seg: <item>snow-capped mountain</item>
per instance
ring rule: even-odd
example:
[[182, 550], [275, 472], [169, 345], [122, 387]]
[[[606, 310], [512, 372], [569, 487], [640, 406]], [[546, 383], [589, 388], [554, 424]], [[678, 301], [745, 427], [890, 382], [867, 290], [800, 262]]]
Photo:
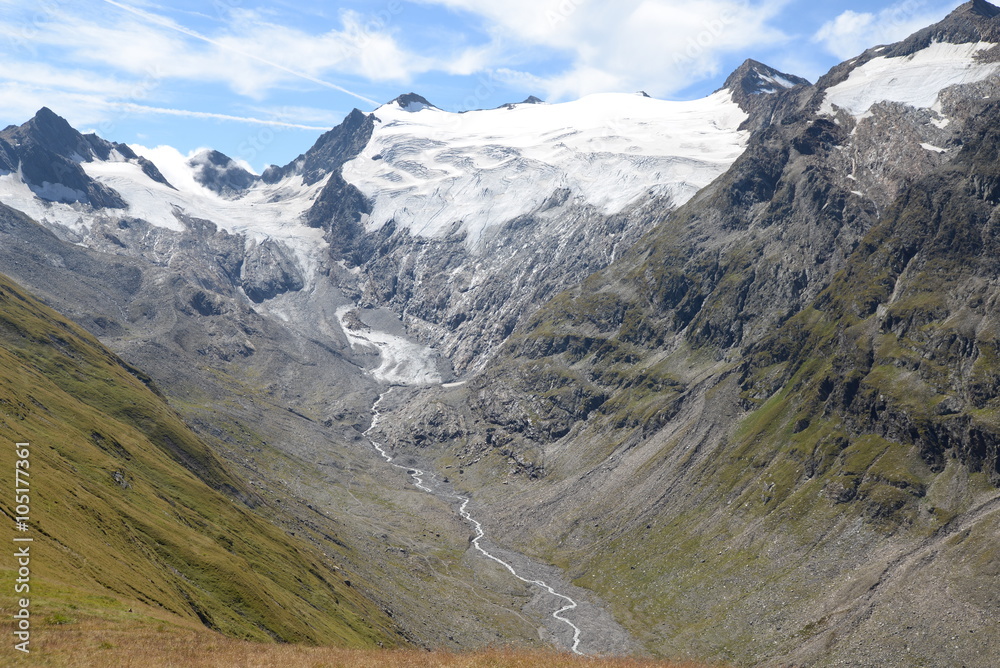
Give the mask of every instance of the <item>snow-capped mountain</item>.
[[[362, 311], [388, 307], [403, 322], [400, 330], [435, 348], [461, 371], [480, 366], [538, 304], [611, 262], [740, 159], [753, 132], [767, 126], [774, 107], [798, 90], [838, 123], [856, 122], [888, 102], [925, 110], [934, 116], [915, 124], [917, 161], [937, 161], [947, 149], [948, 91], [958, 84], [988, 84], [999, 68], [992, 5], [973, 1], [943, 22], [897, 45], [874, 48], [834, 70], [816, 85], [748, 59], [715, 95], [691, 102], [667, 102], [639, 94], [604, 94], [562, 104], [546, 104], [536, 98], [490, 110], [450, 114], [415, 93], [404, 95], [370, 113], [355, 111], [289, 165], [269, 168], [261, 177], [216, 150], [183, 156], [169, 148], [128, 147], [81, 135], [47, 109], [20, 128], [9, 128], [0, 136], [5, 172], [0, 178], [1, 200], [51, 227], [70, 240], [119, 254], [136, 254], [161, 263], [179, 241], [163, 242], [173, 234], [183, 238], [195, 221], [207, 221], [239, 242], [244, 257], [234, 281], [251, 301], [279, 310], [278, 296], [314, 291], [319, 281], [327, 281]], [[892, 193], [871, 192], [862, 184], [851, 189], [882, 204]], [[863, 182], [866, 162], [855, 160], [849, 173]]]
[[366, 232], [375, 232], [390, 223], [419, 237], [440, 238], [460, 233], [472, 248], [481, 243], [484, 236], [514, 219], [537, 212], [556, 193], [563, 193], [566, 199], [608, 215], [617, 214], [640, 199], [656, 196], [679, 206], [728, 168], [744, 149], [749, 133], [739, 129], [748, 117], [726, 89], [706, 99], [690, 102], [666, 102], [636, 95], [596, 95], [563, 105], [525, 104], [459, 114], [445, 112], [427, 103], [402, 98], [374, 111], [375, 133], [361, 154], [344, 166], [343, 177], [374, 204], [363, 222]]
[[[80, 134], [48, 109], [0, 135], [0, 268], [85, 325], [131, 364], [145, 369], [190, 421], [232, 448], [227, 454], [255, 484], [288, 490], [375, 537], [372, 563], [398, 552], [404, 566], [380, 573], [406, 605], [423, 611], [437, 573], [468, 583], [436, 540], [422, 553], [412, 518], [443, 508], [452, 546], [468, 544], [468, 528], [449, 513], [457, 496], [426, 497], [413, 478], [474, 496], [499, 544], [574, 567], [569, 577], [594, 589], [651, 652], [751, 665], [977, 665], [1000, 644], [995, 586], [1000, 473], [997, 225], [1000, 220], [1000, 8], [975, 0], [899, 44], [878, 46], [835, 68], [814, 85], [749, 59], [714, 96], [678, 104], [635, 95], [599, 95], [560, 105], [533, 100], [458, 115], [411, 92], [369, 113], [356, 110], [295, 160], [257, 175], [222, 153], [127, 146]], [[399, 458], [390, 501], [373, 503], [367, 493], [382, 484], [369, 438]], [[440, 617], [410, 617], [393, 601], [394, 618], [421, 638], [450, 637]]]
[[934, 41], [923, 48], [903, 56], [888, 54], [888, 47], [877, 48], [872, 53], [876, 55], [853, 62], [846, 79], [827, 88], [821, 112], [833, 115], [841, 109], [856, 117], [866, 116], [874, 104], [882, 102], [895, 102], [919, 109], [931, 109], [937, 112], [943, 111], [939, 100], [941, 92], [950, 87], [981, 82], [1000, 72], [1000, 49], [996, 43], [982, 41], [971, 43], [954, 43]]
[[1000, 71], [1000, 26], [996, 20], [1000, 10], [984, 0], [973, 0], [964, 4], [939, 23], [929, 27], [896, 44], [877, 46], [835, 68], [816, 85], [825, 91], [821, 112], [831, 114], [841, 109], [856, 117], [866, 115], [874, 103], [895, 102], [919, 109], [930, 109], [942, 113], [940, 94], [952, 86], [985, 82]]
[[800, 86], [807, 86], [811, 83], [804, 78], [783, 73], [767, 65], [749, 58], [727, 80], [722, 89], [732, 91], [734, 100], [742, 106], [746, 106], [757, 96], [771, 94]]
[[[128, 147], [81, 135], [46, 109], [22, 128], [7, 129], [13, 146], [32, 133], [49, 137], [44, 158], [13, 154], [0, 181], [1, 200], [58, 231], [64, 238], [118, 254], [135, 254], [162, 263], [197, 220], [241, 240], [244, 256], [235, 281], [251, 301], [262, 304], [286, 293], [311, 292], [325, 275], [364, 310], [389, 306], [402, 319], [408, 333], [438, 348], [461, 369], [480, 363], [538, 303], [607, 264], [649, 229], [723, 172], [742, 154], [751, 133], [744, 126], [751, 114], [739, 105], [733, 91], [767, 93], [736, 74], [724, 89], [701, 101], [669, 102], [636, 95], [597, 95], [564, 104], [546, 104], [535, 98], [493, 110], [447, 113], [417, 94], [406, 94], [368, 114], [356, 110], [295, 161], [257, 176], [222, 153], [207, 149], [187, 157], [168, 147]], [[745, 75], [799, 86], [803, 81], [759, 65]], [[36, 164], [65, 164], [61, 174], [35, 174]], [[373, 336], [387, 356], [386, 336], [400, 336], [403, 330]]]
[[[947, 92], [953, 85], [989, 82], [1000, 67], [990, 5], [974, 2], [942, 23], [896, 46], [877, 47], [832, 71], [813, 89], [805, 80], [748, 59], [713, 96], [690, 102], [666, 102], [640, 94], [597, 95], [564, 104], [546, 104], [535, 98], [491, 110], [451, 113], [410, 92], [368, 114], [356, 110], [296, 160], [258, 176], [221, 153], [209, 149], [187, 157], [167, 148], [127, 147], [80, 135], [47, 109], [20, 128], [8, 128], [1, 137], [6, 174], [0, 180], [3, 201], [58, 230], [68, 239], [120, 254], [137, 254], [162, 262], [166, 243], [152, 241], [168, 233], [183, 236], [193, 220], [208, 221], [241, 241], [244, 257], [235, 282], [254, 303], [270, 302], [281, 295], [314, 290], [319, 280], [329, 280], [362, 310], [389, 307], [402, 321], [405, 332], [436, 348], [461, 371], [481, 365], [538, 304], [615, 260], [622, 252], [733, 165], [785, 92], [814, 89], [823, 115], [847, 114], [858, 120], [886, 101], [926, 110], [936, 116], [917, 125], [919, 160], [935, 161], [946, 148]], [[859, 185], [851, 189], [882, 202], [884, 197]], [[852, 169], [863, 180], [864, 163]]]

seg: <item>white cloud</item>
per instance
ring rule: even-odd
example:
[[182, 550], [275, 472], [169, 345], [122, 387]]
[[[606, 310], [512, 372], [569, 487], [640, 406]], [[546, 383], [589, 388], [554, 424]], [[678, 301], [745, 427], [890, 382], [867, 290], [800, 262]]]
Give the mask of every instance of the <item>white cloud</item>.
[[29, 119], [41, 108], [45, 106], [50, 107], [56, 113], [66, 117], [73, 125], [80, 126], [94, 125], [108, 119], [108, 109], [102, 96], [74, 91], [59, 91], [21, 82], [0, 80], [0, 117], [11, 123], [21, 123]]
[[[101, 67], [127, 77], [160, 80], [169, 79], [222, 84], [241, 96], [262, 100], [277, 89], [302, 87], [304, 82], [338, 90], [374, 105], [378, 102], [337, 83], [335, 79], [350, 76], [375, 82], [408, 83], [415, 74], [441, 67], [441, 63], [403, 49], [385, 22], [367, 20], [356, 12], [342, 11], [339, 28], [316, 34], [271, 22], [261, 13], [236, 7], [228, 10], [224, 27], [212, 34], [201, 34], [168, 18], [113, 0], [101, 0], [109, 9], [87, 18], [61, 10], [40, 14], [31, 29], [30, 38], [19, 47], [37, 57], [61, 53], [80, 66]], [[15, 19], [0, 20], [0, 35], [7, 34], [10, 42], [25, 29]]]
[[[506, 85], [529, 81], [533, 92], [555, 102], [594, 92], [645, 90], [656, 96], [667, 96], [701, 79], [720, 74], [722, 56], [764, 44], [770, 47], [787, 39], [771, 22], [790, 0], [706, 0], [697, 4], [679, 0], [621, 0], [615, 3], [581, 0], [410, 0], [394, 13], [338, 11], [333, 29], [314, 32], [280, 23], [273, 13], [230, 4], [203, 34], [151, 9], [140, 9], [137, 1], [95, 0], [108, 10], [83, 15], [76, 4], [66, 4], [36, 17], [29, 46], [47, 60], [75, 63], [69, 75], [52, 68], [25, 79], [40, 87], [67, 90], [117, 104], [148, 105], [152, 110], [187, 106], [167, 98], [173, 82], [221, 85], [262, 105], [280, 90], [308, 90], [320, 85], [353, 95], [374, 106], [377, 102], [338, 83], [359, 79], [381, 84], [408, 85], [419, 75], [435, 72], [455, 76], [480, 76], [492, 93], [493, 81]], [[475, 44], [462, 39], [437, 43], [409, 42], [402, 29], [413, 19], [402, 14], [412, 3], [443, 6], [468, 13], [479, 22], [486, 37]], [[102, 105], [83, 99], [73, 113], [89, 122]], [[0, 35], [20, 29], [15, 18], [0, 18]], [[0, 73], [0, 81], [20, 81], [10, 70]], [[306, 124], [309, 120], [283, 117], [285, 122]], [[539, 68], [537, 63], [545, 60], [562, 64]], [[28, 56], [10, 56], [8, 64]], [[79, 72], [87, 67], [98, 75]]]
[[67, 16], [53, 16], [35, 40], [55, 48], [69, 51], [74, 58], [132, 74], [206, 82], [221, 82], [240, 95], [261, 99], [274, 88], [306, 81], [340, 91], [372, 103], [368, 98], [321, 77], [341, 73], [357, 74], [374, 81], [391, 81], [406, 78], [410, 72], [399, 64], [415, 62], [400, 51], [389, 36], [364, 30], [350, 13], [345, 13], [343, 29], [315, 35], [265, 21], [261, 15], [247, 10], [233, 10], [224, 32], [218, 35], [204, 35], [162, 16], [143, 11], [111, 0], [102, 0], [120, 14], [109, 21], [96, 21]]
[[[478, 15], [496, 45], [507, 45], [507, 55], [512, 61], [525, 46], [542, 47], [564, 53], [571, 63], [564, 71], [546, 76], [544, 94], [552, 99], [564, 99], [601, 91], [627, 91], [643, 89], [654, 95], [669, 95], [702, 78], [718, 74], [722, 55], [762, 45], [773, 46], [787, 40], [786, 36], [770, 24], [788, 0], [707, 0], [695, 4], [682, 0], [621, 0], [611, 3], [588, 0], [511, 0], [501, 3], [490, 0], [412, 0], [425, 4], [436, 4]], [[506, 66], [501, 61], [493, 67]]]
[[820, 44], [830, 53], [842, 59], [852, 58], [877, 45], [895, 43], [927, 26], [939, 21], [954, 8], [954, 2], [945, 3], [922, 0], [906, 0], [875, 13], [865, 12], [845, 11], [834, 19], [825, 23], [813, 37], [813, 41]]
[[[338, 28], [314, 34], [272, 22], [266, 15], [232, 5], [220, 19], [211, 34], [202, 34], [163, 16], [114, 0], [101, 0], [107, 11], [82, 13], [84, 5], [54, 4], [29, 15], [0, 15], [0, 55], [5, 59], [0, 75], [0, 111], [8, 120], [20, 122], [45, 105], [53, 106], [73, 124], [110, 130], [125, 116], [164, 114], [259, 124], [280, 124], [304, 128], [330, 127], [340, 120], [311, 109], [305, 116], [296, 116], [296, 109], [283, 107], [278, 115], [213, 114], [185, 109], [176, 99], [175, 83], [222, 85], [243, 97], [262, 103], [277, 91], [317, 89], [318, 85], [344, 92], [375, 106], [379, 103], [334, 82], [346, 76], [378, 82], [408, 83], [414, 74], [439, 67], [439, 63], [408, 52], [398, 45], [387, 21], [375, 21], [350, 11], [340, 12]], [[485, 60], [471, 56], [457, 64], [472, 72]]]
[[226, 114], [151, 105], [135, 102], [153, 96], [159, 83], [155, 80], [133, 81], [99, 75], [87, 70], [63, 70], [44, 63], [16, 61], [8, 61], [0, 77], [0, 117], [19, 123], [29, 118], [43, 106], [49, 106], [76, 127], [102, 126], [101, 132], [106, 132], [123, 118], [138, 115], [163, 115], [229, 121], [239, 123], [315, 131], [329, 129], [343, 118], [329, 111], [287, 106], [275, 109], [253, 110], [254, 116]]

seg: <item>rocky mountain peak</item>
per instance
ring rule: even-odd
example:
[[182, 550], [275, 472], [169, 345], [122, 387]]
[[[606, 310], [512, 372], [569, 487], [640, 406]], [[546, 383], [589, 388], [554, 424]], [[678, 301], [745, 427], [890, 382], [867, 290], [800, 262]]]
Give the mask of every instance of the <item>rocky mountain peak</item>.
[[255, 184], [258, 177], [248, 171], [238, 163], [228, 156], [216, 150], [207, 150], [199, 153], [190, 159], [189, 163], [195, 170], [195, 178], [202, 185], [222, 195], [232, 194], [246, 190]]
[[[106, 160], [118, 146], [93, 135], [82, 135], [65, 120], [47, 107], [42, 107], [32, 119], [20, 126], [11, 126], [0, 133], [0, 170], [8, 173], [20, 170], [24, 182], [40, 198], [47, 201], [88, 203], [97, 208], [125, 208], [125, 203], [116, 191], [91, 179], [79, 164], [97, 159]], [[125, 159], [137, 157], [126, 147], [122, 147]]]
[[35, 115], [28, 123], [33, 125], [50, 126], [55, 126], [64, 131], [76, 132], [66, 120], [47, 107], [43, 107], [37, 111]]
[[[821, 98], [823, 91], [844, 82], [852, 72], [878, 58], [893, 59], [907, 58], [938, 44], [951, 45], [1000, 44], [1000, 8], [984, 0], [972, 0], [961, 5], [941, 21], [917, 32], [904, 40], [894, 44], [877, 46], [869, 49], [858, 57], [847, 61], [833, 68], [816, 83]], [[1000, 59], [1000, 45], [974, 55], [977, 61], [994, 61]]]
[[414, 112], [429, 108], [438, 108], [425, 98], [415, 93], [411, 92], [400, 96], [391, 101], [390, 104], [395, 104], [405, 111]]
[[29, 121], [18, 127], [13, 126], [4, 131], [0, 136], [15, 145], [27, 145], [36, 146], [53, 153], [73, 160], [90, 162], [95, 156], [95, 147], [98, 142], [89, 141], [63, 118], [47, 107], [43, 107]]
[[265, 170], [261, 178], [265, 183], [273, 184], [294, 173], [300, 173], [306, 185], [313, 185], [332, 173], [339, 171], [343, 164], [357, 156], [370, 139], [374, 125], [374, 115], [354, 109], [340, 125], [322, 135], [309, 150], [284, 167], [273, 166]]
[[749, 95], [771, 94], [784, 89], [790, 89], [800, 85], [810, 85], [809, 81], [801, 77], [784, 73], [758, 61], [748, 58], [739, 68], [732, 73], [725, 83], [724, 88], [731, 90], [736, 94], [741, 93]]
[[993, 18], [1000, 15], [1000, 8], [984, 0], [972, 0], [956, 8], [956, 13], [962, 12], [976, 14], [988, 18]]
[[785, 73], [753, 59], [748, 59], [729, 76], [721, 90], [728, 90], [732, 92], [734, 101], [747, 112], [751, 113], [767, 103], [768, 98], [773, 94], [798, 87], [811, 85], [809, 81], [801, 77]]
[[510, 103], [506, 103], [496, 108], [499, 109], [514, 109], [522, 105], [532, 105], [545, 104], [545, 101], [533, 95], [532, 95], [521, 102]]
[[1000, 8], [984, 0], [972, 0], [958, 7], [942, 21], [916, 33], [906, 40], [879, 54], [888, 57], [903, 57], [924, 49], [936, 42], [959, 44], [983, 42], [1000, 43]]

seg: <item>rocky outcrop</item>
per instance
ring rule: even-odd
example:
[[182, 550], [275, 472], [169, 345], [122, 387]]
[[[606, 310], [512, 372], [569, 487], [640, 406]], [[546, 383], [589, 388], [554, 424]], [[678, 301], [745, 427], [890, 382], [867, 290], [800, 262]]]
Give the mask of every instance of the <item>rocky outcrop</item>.
[[293, 174], [300, 174], [307, 186], [316, 184], [332, 173], [338, 173], [342, 165], [358, 155], [370, 138], [374, 120], [370, 115], [354, 109], [339, 126], [321, 136], [310, 150], [301, 155], [284, 167], [273, 166], [266, 170], [261, 178], [265, 183], [275, 183]]
[[248, 246], [240, 274], [241, 286], [248, 297], [255, 303], [260, 303], [290, 291], [298, 291], [304, 287], [304, 280], [293, 258], [285, 247], [271, 240], [259, 243], [251, 241]]
[[749, 125], [771, 122], [765, 111], [774, 107], [779, 101], [774, 94], [800, 86], [809, 86], [810, 82], [804, 78], [781, 72], [767, 65], [749, 58], [730, 75], [720, 90], [732, 90], [733, 98], [745, 111], [751, 114]]
[[105, 159], [116, 146], [92, 135], [86, 137], [75, 130], [63, 119], [44, 107], [29, 121], [20, 127], [12, 126], [0, 133], [0, 168], [9, 173], [19, 171], [25, 182], [39, 198], [49, 201], [69, 203], [78, 202], [98, 208], [113, 208], [122, 209], [127, 206], [119, 194], [112, 189], [91, 179], [79, 164], [103, 155]]
[[188, 162], [196, 168], [195, 175], [197, 182], [209, 189], [223, 196], [231, 196], [244, 191], [251, 187], [257, 182], [258, 178], [227, 156], [218, 151], [208, 150], [197, 154]]

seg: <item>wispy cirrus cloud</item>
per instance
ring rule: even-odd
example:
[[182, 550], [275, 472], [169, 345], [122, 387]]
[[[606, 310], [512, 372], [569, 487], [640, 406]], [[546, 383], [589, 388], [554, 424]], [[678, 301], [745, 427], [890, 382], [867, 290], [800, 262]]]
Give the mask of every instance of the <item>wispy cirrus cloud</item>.
[[33, 46], [40, 45], [65, 52], [78, 62], [93, 64], [134, 76], [152, 75], [162, 78], [221, 83], [239, 95], [260, 99], [276, 88], [304, 83], [329, 88], [375, 105], [375, 100], [326, 78], [330, 75], [340, 73], [375, 81], [405, 80], [420, 67], [420, 61], [401, 51], [390, 36], [365, 31], [354, 12], [343, 12], [341, 29], [315, 34], [268, 22], [251, 10], [234, 10], [219, 34], [206, 35], [181, 25], [166, 17], [111, 0], [101, 0], [120, 15], [102, 20], [89, 20], [59, 12], [48, 18], [31, 41]]
[[[251, 46], [258, 48], [263, 46], [259, 40], [253, 40], [249, 43], [237, 37], [229, 37], [221, 39], [214, 39], [162, 17], [113, 0], [101, 0], [105, 3], [129, 13], [143, 20], [177, 32], [215, 47], [229, 54], [259, 63], [284, 73], [349, 95], [370, 103], [378, 104], [373, 100], [337, 84], [326, 81], [310, 74], [250, 51], [247, 47]], [[300, 44], [301, 35], [292, 35], [295, 40], [287, 40], [281, 46], [287, 47], [281, 53], [288, 53], [296, 45]], [[346, 44], [337, 44], [346, 50]], [[277, 51], [272, 48], [272, 53]]]

